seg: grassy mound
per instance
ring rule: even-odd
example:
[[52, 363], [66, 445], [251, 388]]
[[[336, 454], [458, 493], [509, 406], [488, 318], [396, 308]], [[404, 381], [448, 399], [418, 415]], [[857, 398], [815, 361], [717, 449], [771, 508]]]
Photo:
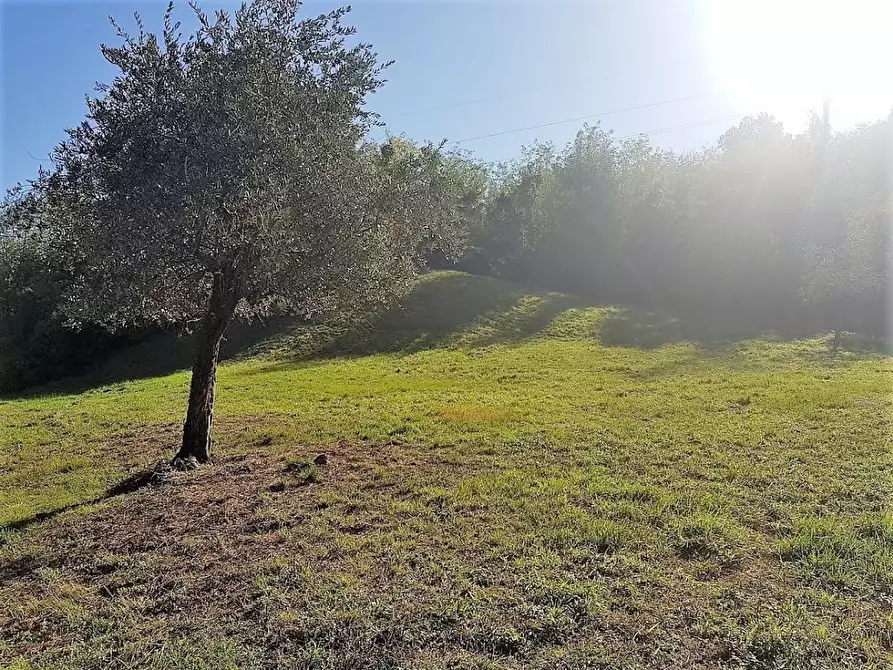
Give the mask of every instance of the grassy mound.
[[315, 329], [285, 321], [232, 333], [231, 361], [221, 367], [216, 418], [218, 465], [186, 473], [139, 473], [175, 448], [188, 385], [182, 344], [165, 337], [124, 353], [94, 375], [0, 402], [0, 602], [0, 661], [17, 667], [298, 668], [827, 668], [886, 667], [893, 662], [893, 525], [890, 423], [890, 359], [866, 355], [828, 356], [824, 341], [687, 341], [691, 329], [665, 317], [593, 306], [563, 295], [531, 293], [495, 280], [448, 273], [428, 276], [403, 306], [351, 330]]

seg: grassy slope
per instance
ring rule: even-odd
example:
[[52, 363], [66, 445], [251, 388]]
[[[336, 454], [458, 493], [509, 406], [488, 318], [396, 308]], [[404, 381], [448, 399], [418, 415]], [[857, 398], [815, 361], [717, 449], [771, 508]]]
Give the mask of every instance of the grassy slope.
[[[97, 498], [129, 469], [166, 457], [175, 445], [189, 379], [183, 371], [92, 387], [89, 380], [70, 382], [33, 397], [0, 401], [0, 523], [8, 523], [0, 564], [0, 663], [20, 658], [49, 667], [296, 667], [889, 667], [893, 662], [893, 530], [890, 421], [891, 361], [878, 356], [829, 358], [818, 341], [748, 341], [720, 347], [673, 341], [682, 329], [549, 294], [530, 296], [494, 280], [442, 273], [426, 278], [403, 311], [388, 314], [372, 335], [343, 337], [321, 344], [319, 333], [283, 329], [259, 354], [228, 363], [220, 369], [216, 425], [219, 454], [254, 454], [248, 467], [225, 461], [218, 469], [179, 476], [170, 484], [72, 510], [35, 525], [33, 515]], [[126, 376], [158, 357], [158, 342], [117, 360], [97, 380]], [[177, 525], [179, 504], [230, 510], [207, 524]], [[305, 458], [325, 448], [332, 464], [296, 476], [281, 460]], [[209, 631], [196, 608], [218, 604]]]

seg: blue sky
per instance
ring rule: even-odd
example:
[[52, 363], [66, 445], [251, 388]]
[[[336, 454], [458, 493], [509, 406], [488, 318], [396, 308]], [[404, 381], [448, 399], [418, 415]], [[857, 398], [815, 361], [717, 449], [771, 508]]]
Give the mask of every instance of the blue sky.
[[[893, 107], [893, 81], [889, 76], [890, 42], [882, 32], [891, 2], [830, 2], [806, 13], [799, 0], [770, 2], [721, 0], [598, 0], [570, 2], [455, 1], [449, 2], [359, 0], [350, 16], [362, 39], [373, 44], [383, 60], [395, 60], [384, 88], [370, 100], [370, 107], [381, 114], [390, 132], [421, 139], [454, 141], [678, 98], [688, 99], [603, 116], [600, 121], [621, 136], [722, 119], [713, 123], [653, 135], [653, 142], [678, 149], [697, 148], [716, 138], [740, 114], [767, 111], [779, 116], [795, 131], [830, 90], [837, 127], [882, 117]], [[133, 10], [139, 11], [149, 29], [157, 30], [165, 3], [123, 0], [112, 2], [29, 2], [1, 0], [2, 118], [2, 188], [33, 175], [51, 147], [63, 137], [63, 129], [81, 121], [85, 111], [84, 98], [97, 80], [107, 81], [115, 74], [98, 53], [100, 43], [117, 43], [107, 17], [110, 13], [131, 27]], [[563, 144], [574, 135], [582, 120], [460, 143], [486, 160], [510, 159], [535, 138]], [[313, 0], [302, 11], [316, 15], [339, 4]], [[177, 16], [189, 26], [189, 6], [178, 2]], [[204, 0], [202, 7], [234, 6], [220, 0]]]

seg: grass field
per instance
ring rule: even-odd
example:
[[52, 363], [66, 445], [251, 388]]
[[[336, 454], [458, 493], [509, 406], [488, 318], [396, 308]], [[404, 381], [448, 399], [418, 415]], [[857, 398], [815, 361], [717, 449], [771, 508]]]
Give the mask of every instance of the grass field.
[[888, 668], [893, 667], [893, 451], [891, 447], [891, 359], [871, 354], [829, 354], [824, 340], [696, 342], [684, 324], [650, 315], [584, 304], [563, 295], [526, 292], [498, 281], [452, 273], [427, 276], [406, 304], [359, 332], [337, 333], [278, 324], [233, 333], [233, 348], [248, 348], [220, 368], [215, 425], [217, 464], [190, 473], [160, 473], [146, 486], [112, 488], [126, 477], [172, 455], [187, 399], [184, 344], [165, 337], [124, 352], [92, 375], [0, 402], [0, 664], [15, 668]]

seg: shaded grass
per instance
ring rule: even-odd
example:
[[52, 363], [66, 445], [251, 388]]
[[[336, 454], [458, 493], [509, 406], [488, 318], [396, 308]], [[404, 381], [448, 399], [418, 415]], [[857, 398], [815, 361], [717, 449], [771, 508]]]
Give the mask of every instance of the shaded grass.
[[[448, 274], [429, 277], [409, 302], [363, 331], [286, 328], [220, 369], [216, 426], [221, 463], [163, 485], [71, 511], [22, 531], [4, 530], [0, 558], [0, 599], [15, 605], [0, 615], [0, 663], [26, 657], [37, 667], [314, 667], [329, 668], [634, 667], [825, 668], [889, 666], [893, 647], [891, 541], [890, 360], [876, 355], [827, 356], [823, 340], [735, 342], [708, 350], [686, 341], [649, 348], [605, 343], [603, 328], [615, 311], [553, 294], [529, 295], [498, 281]], [[186, 372], [159, 376], [0, 402], [0, 523], [12, 523], [98, 497], [128, 473], [169, 455], [176, 445], [188, 384]], [[320, 451], [329, 454], [328, 466], [311, 462]]]

